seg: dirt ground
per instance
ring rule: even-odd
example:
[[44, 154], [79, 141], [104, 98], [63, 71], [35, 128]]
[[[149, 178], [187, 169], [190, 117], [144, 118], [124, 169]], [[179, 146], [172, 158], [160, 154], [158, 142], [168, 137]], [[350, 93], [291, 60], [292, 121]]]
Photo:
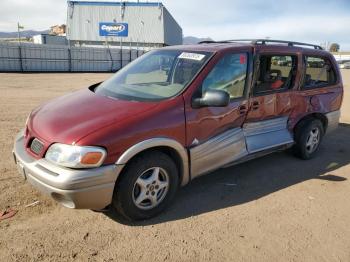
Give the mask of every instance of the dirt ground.
[[[17, 209], [18, 213], [11, 219], [0, 221], [0, 261], [209, 261], [327, 261], [350, 261], [350, 122], [350, 70], [342, 71], [346, 90], [342, 115], [342, 123], [337, 131], [325, 139], [317, 158], [309, 161], [299, 160], [287, 152], [278, 153], [229, 168], [223, 169], [198, 179], [179, 191], [175, 202], [166, 212], [151, 220], [133, 224], [127, 224], [112, 213], [98, 213], [88, 210], [72, 210], [62, 207], [49, 198], [37, 192], [18, 175], [11, 155], [12, 145], [15, 135], [24, 125], [26, 117], [33, 108], [47, 100], [106, 79], [110, 74], [0, 74], [0, 211], [8, 206]], [[29, 208], [24, 206], [38, 200], [40, 204]]]

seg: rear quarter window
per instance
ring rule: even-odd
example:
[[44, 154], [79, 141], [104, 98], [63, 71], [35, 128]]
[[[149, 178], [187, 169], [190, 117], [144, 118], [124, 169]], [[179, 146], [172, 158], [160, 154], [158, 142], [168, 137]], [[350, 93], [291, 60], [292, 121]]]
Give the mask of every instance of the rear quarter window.
[[306, 70], [305, 68], [305, 74], [304, 78], [303, 89], [310, 89], [324, 87], [332, 85], [336, 83], [336, 76], [334, 68], [332, 64], [328, 58], [322, 57], [309, 56], [305, 56], [304, 58]]

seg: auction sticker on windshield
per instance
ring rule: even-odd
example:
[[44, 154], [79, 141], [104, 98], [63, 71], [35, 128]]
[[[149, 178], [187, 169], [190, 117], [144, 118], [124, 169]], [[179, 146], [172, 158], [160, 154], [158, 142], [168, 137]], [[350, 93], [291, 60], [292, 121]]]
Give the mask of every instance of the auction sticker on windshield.
[[178, 58], [185, 59], [189, 59], [193, 60], [200, 61], [206, 56], [202, 54], [192, 53], [183, 52]]

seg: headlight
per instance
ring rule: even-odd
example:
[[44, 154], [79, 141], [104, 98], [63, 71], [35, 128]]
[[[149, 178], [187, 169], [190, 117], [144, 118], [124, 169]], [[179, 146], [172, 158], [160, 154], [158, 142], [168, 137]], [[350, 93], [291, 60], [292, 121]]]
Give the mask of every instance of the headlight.
[[51, 145], [48, 150], [45, 156], [46, 159], [58, 165], [73, 168], [87, 168], [96, 167], [100, 166], [103, 162], [106, 156], [106, 150], [102, 148], [98, 147], [88, 146], [79, 146], [56, 143]]
[[26, 119], [25, 123], [25, 127], [27, 127], [30, 117], [31, 114], [29, 114]]
[[27, 116], [24, 128], [24, 133], [23, 133], [26, 138], [28, 135], [28, 126], [31, 115], [31, 113]]

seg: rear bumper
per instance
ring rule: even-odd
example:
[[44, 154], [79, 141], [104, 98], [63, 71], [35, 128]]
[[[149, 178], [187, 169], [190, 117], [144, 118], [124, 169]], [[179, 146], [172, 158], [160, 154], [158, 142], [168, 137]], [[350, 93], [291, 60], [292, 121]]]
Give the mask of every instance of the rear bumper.
[[70, 208], [87, 209], [94, 209], [98, 210], [104, 208], [111, 203], [116, 180], [123, 166], [109, 165], [91, 169], [82, 169], [78, 170], [60, 167], [49, 162], [44, 159], [37, 160], [31, 157], [27, 152], [24, 146], [24, 142], [23, 131], [17, 135], [14, 145], [13, 154], [19, 171], [27, 181], [40, 191], [50, 196], [63, 205]]
[[327, 129], [327, 133], [329, 133], [337, 129], [338, 125], [339, 125], [340, 115], [341, 114], [340, 110], [338, 110], [326, 114], [326, 115], [328, 122]]

